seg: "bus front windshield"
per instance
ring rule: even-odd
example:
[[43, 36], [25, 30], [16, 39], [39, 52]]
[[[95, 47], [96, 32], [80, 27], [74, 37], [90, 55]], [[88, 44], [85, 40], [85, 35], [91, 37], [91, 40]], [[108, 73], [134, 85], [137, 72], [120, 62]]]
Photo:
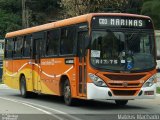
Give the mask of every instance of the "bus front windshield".
[[91, 59], [91, 63], [94, 67], [107, 70], [116, 71], [142, 71], [154, 68], [155, 66], [155, 51], [154, 36], [153, 31], [147, 31], [143, 30], [135, 31], [121, 31], [123, 30], [115, 31], [111, 30], [113, 31], [109, 30], [94, 30], [92, 31], [91, 50], [91, 56], [90, 54]]

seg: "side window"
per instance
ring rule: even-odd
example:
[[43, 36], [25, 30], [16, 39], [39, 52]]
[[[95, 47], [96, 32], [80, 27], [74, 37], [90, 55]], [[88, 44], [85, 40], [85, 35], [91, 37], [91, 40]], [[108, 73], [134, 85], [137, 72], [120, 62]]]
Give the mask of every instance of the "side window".
[[22, 55], [23, 42], [23, 37], [16, 37], [18, 38], [14, 40], [15, 44], [15, 49], [14, 56], [15, 58], [19, 58], [22, 57], [23, 53]]
[[31, 35], [28, 35], [24, 37], [24, 43], [23, 56], [26, 57], [30, 57], [31, 55]]
[[6, 39], [6, 41], [5, 46], [6, 44], [5, 51], [5, 58], [12, 58], [12, 54], [14, 49], [14, 43], [12, 38], [8, 38], [10, 39]]
[[40, 39], [40, 56], [43, 57], [45, 56], [46, 43], [45, 42], [44, 33], [41, 34], [43, 34], [41, 38]]
[[52, 30], [47, 32], [47, 38], [46, 53], [48, 55], [58, 55], [58, 51], [59, 45], [58, 47], [59, 39], [59, 34], [60, 36], [59, 31], [58, 29], [56, 30]]
[[60, 54], [62, 55], [69, 54], [73, 54], [75, 50], [74, 51], [75, 45], [75, 30], [76, 32], [75, 27], [68, 27], [66, 28], [62, 28], [61, 30], [61, 34], [60, 49]]
[[45, 39], [46, 41], [45, 36], [45, 32], [43, 31], [41, 32], [34, 33], [32, 34], [33, 44], [33, 57], [34, 59], [37, 54], [39, 58], [40, 57], [44, 57], [45, 55], [45, 51], [46, 53], [45, 48], [46, 50], [46, 46]]

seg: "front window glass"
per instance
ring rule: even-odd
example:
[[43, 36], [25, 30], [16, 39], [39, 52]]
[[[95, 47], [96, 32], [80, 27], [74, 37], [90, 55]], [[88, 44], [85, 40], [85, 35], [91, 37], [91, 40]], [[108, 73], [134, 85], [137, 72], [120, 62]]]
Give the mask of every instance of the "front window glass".
[[126, 71], [144, 70], [152, 68], [155, 66], [154, 57], [154, 43], [153, 34], [152, 32], [136, 31], [138, 32], [130, 31], [119, 31], [103, 30], [105, 31], [100, 30], [98, 31], [92, 31], [91, 53], [91, 62], [95, 67], [100, 68], [111, 70]]

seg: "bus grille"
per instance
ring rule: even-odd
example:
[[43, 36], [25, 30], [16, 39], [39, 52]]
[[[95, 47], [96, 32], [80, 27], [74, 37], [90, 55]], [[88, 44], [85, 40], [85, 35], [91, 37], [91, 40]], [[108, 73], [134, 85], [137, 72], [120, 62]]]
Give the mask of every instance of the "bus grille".
[[146, 74], [140, 75], [122, 75], [108, 74], [103, 75], [105, 76], [111, 80], [115, 80], [119, 81], [117, 80], [122, 81], [133, 81], [138, 80], [144, 77], [145, 75]]
[[134, 87], [132, 88], [137, 87], [141, 87], [141, 84], [139, 83], [128, 83], [127, 86], [124, 86], [123, 83], [109, 83], [107, 84], [111, 87]]
[[136, 91], [137, 90], [113, 90], [113, 94], [117, 96], [130, 96], [135, 95]]

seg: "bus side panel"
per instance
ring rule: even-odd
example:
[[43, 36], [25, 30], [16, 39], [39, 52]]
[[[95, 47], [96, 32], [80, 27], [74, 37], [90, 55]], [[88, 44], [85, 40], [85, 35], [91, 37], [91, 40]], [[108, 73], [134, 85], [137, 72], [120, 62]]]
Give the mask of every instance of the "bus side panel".
[[13, 71], [12, 73], [13, 66], [12, 62], [13, 64], [12, 60], [4, 60], [3, 65], [3, 82], [8, 86], [12, 88], [14, 88], [13, 85], [13, 80], [12, 82], [13, 77], [13, 73], [12, 75]]
[[58, 95], [58, 94], [55, 89], [56, 89], [56, 84], [57, 84], [55, 80], [54, 69], [54, 59], [52, 58], [47, 58], [45, 59], [41, 59], [41, 65], [40, 63], [41, 70], [39, 76], [40, 74], [41, 80], [41, 92], [45, 94]]
[[72, 87], [71, 86], [72, 91], [72, 95], [73, 97], [77, 96], [76, 87], [76, 82], [75, 71], [76, 69], [75, 65], [71, 64], [66, 65], [65, 62], [64, 58], [45, 58], [47, 59], [42, 59], [41, 62], [41, 70], [40, 75], [41, 73], [41, 85], [42, 87], [41, 92], [45, 94], [59, 95], [57, 96], [61, 95], [60, 90], [61, 92], [60, 84], [60, 80], [62, 75], [66, 75], [68, 78]]
[[[61, 88], [60, 84], [60, 80], [62, 75], [66, 75], [68, 77], [70, 84], [72, 93], [72, 97], [77, 97], [77, 82], [76, 69], [77, 71], [76, 67], [77, 69], [76, 62], [76, 58], [72, 57], [69, 57], [65, 58], [55, 58], [55, 65], [54, 69], [55, 69], [54, 73], [56, 77], [57, 84], [56, 87], [56, 91], [58, 92], [63, 89]], [[74, 63], [66, 63], [66, 60], [74, 60]]]
[[19, 89], [20, 85], [19, 87], [20, 83], [20, 76], [23, 75], [25, 76], [26, 80], [27, 91], [33, 91], [32, 75], [32, 67], [29, 63], [29, 60], [13, 60], [12, 65], [13, 63], [12, 76], [12, 87], [16, 89]]

